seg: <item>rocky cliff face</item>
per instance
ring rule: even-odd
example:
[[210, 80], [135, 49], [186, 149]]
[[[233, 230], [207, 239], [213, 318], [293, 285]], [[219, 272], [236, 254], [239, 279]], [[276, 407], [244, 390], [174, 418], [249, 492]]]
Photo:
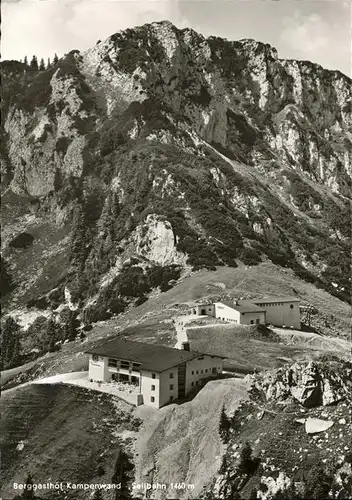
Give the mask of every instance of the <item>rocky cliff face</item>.
[[325, 406], [338, 403], [343, 400], [350, 398], [352, 385], [351, 378], [352, 371], [350, 363], [345, 363], [340, 360], [335, 360], [335, 364], [331, 361], [328, 363], [322, 361], [318, 362], [311, 362], [307, 364], [299, 363], [272, 372], [268, 371], [257, 375], [247, 377], [247, 380], [252, 390], [256, 390], [264, 393], [267, 401], [284, 401], [288, 398], [293, 398], [307, 408], [315, 407], [321, 405]]
[[250, 401], [243, 402], [233, 415], [223, 416], [220, 425], [220, 431], [226, 448], [218, 475], [213, 478], [211, 487], [207, 486], [203, 499], [220, 498], [255, 498], [264, 500], [286, 498], [294, 498], [298, 500], [306, 498], [349, 498], [351, 489], [351, 447], [346, 442], [346, 434], [350, 420], [351, 385], [350, 380], [351, 364], [322, 358], [318, 363], [304, 363], [251, 377]]
[[[25, 302], [46, 296], [58, 286], [60, 298], [66, 284], [78, 302], [96, 301], [102, 286], [109, 287], [104, 294], [144, 299], [150, 288], [168, 284], [160, 276], [160, 267], [173, 270], [167, 277], [176, 279], [186, 269], [224, 265], [236, 266], [238, 258], [251, 266], [266, 258], [293, 269], [302, 276], [346, 299], [349, 282], [349, 201], [351, 166], [351, 80], [339, 72], [328, 71], [310, 62], [280, 60], [274, 48], [252, 40], [230, 41], [214, 37], [207, 39], [190, 29], [178, 30], [170, 22], [160, 22], [117, 33], [85, 52], [72, 51], [47, 71], [36, 73], [14, 60], [2, 62], [4, 86], [1, 167], [4, 174], [4, 262], [18, 287], [14, 297]], [[22, 230], [35, 236], [34, 246], [24, 251], [10, 250], [9, 243]], [[121, 271], [127, 281], [130, 273], [138, 273], [141, 288], [126, 295], [121, 294]]]

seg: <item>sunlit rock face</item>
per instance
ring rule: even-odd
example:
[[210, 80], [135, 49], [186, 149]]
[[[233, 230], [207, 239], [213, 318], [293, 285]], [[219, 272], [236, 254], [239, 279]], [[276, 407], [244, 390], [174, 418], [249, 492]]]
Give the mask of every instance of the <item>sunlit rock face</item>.
[[73, 224], [73, 234], [79, 233], [78, 240], [86, 238], [81, 257], [87, 272], [98, 262], [107, 262], [93, 279], [100, 283], [112, 268], [115, 274], [121, 269], [126, 244], [148, 262], [196, 269], [221, 265], [235, 266], [237, 258], [253, 265], [268, 257], [280, 265], [289, 265], [306, 278], [320, 280], [335, 293], [345, 293], [348, 288], [348, 226], [351, 179], [351, 80], [340, 72], [326, 70], [311, 62], [280, 59], [275, 47], [248, 39], [233, 41], [211, 36], [207, 38], [191, 29], [178, 29], [166, 20], [117, 32], [84, 52], [73, 50], [44, 72], [34, 72], [19, 62], [3, 62], [4, 98], [0, 157], [5, 189], [19, 196], [26, 197], [39, 206], [38, 218], [44, 213], [58, 225]]
[[[29, 113], [20, 105], [11, 106], [4, 122], [9, 141], [8, 148], [10, 160], [14, 166], [14, 190], [28, 189], [33, 195], [43, 195], [52, 189], [56, 169], [78, 177], [82, 174], [85, 142], [82, 137], [81, 122], [91, 121], [88, 128], [96, 128], [101, 121], [112, 116], [114, 110], [123, 111], [132, 103], [143, 102], [155, 96], [175, 113], [181, 113], [195, 132], [208, 142], [213, 142], [231, 150], [241, 159], [258, 163], [273, 155], [278, 156], [283, 163], [302, 171], [308, 176], [338, 193], [345, 188], [346, 174], [351, 173], [351, 159], [346, 146], [351, 145], [351, 81], [339, 72], [328, 71], [309, 62], [279, 59], [276, 50], [268, 45], [251, 40], [232, 42], [214, 37], [206, 38], [189, 29], [179, 30], [168, 22], [160, 22], [117, 33], [83, 53], [73, 51], [42, 85], [47, 86], [48, 98]], [[103, 116], [93, 121], [87, 101], [95, 98], [95, 106]], [[260, 135], [268, 143], [266, 155], [259, 140]], [[61, 150], [56, 146], [59, 140], [70, 142]], [[38, 174], [44, 179], [40, 187], [35, 185]]]

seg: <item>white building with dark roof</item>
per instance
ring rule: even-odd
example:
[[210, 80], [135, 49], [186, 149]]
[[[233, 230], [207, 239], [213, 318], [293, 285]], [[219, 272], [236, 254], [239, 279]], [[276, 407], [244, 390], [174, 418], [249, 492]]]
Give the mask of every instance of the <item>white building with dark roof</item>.
[[301, 326], [300, 309], [300, 299], [296, 297], [269, 297], [271, 298], [255, 299], [251, 300], [252, 303], [266, 310], [266, 319], [267, 323], [277, 326], [291, 327], [300, 331]]
[[273, 297], [269, 298], [257, 299], [227, 301], [199, 304], [194, 305], [190, 312], [197, 315], [203, 316], [207, 315], [224, 321], [231, 322], [243, 325], [260, 324], [270, 324], [276, 326], [290, 327], [296, 329], [300, 329], [300, 299], [292, 297]]
[[210, 304], [197, 304], [194, 308], [193, 306], [191, 313], [199, 315], [208, 315], [224, 321], [245, 325], [256, 324], [265, 324], [266, 322], [265, 309], [258, 306], [248, 301], [240, 300], [216, 302]]
[[131, 341], [124, 338], [118, 338], [107, 342], [87, 352], [89, 356], [89, 379], [98, 382], [108, 382], [112, 380], [133, 385], [136, 391], [136, 405], [145, 404], [158, 408], [172, 401], [185, 396], [207, 379], [214, 378], [221, 374], [223, 369], [223, 357], [196, 352], [189, 349], [189, 342], [184, 343], [183, 349], [178, 349]]

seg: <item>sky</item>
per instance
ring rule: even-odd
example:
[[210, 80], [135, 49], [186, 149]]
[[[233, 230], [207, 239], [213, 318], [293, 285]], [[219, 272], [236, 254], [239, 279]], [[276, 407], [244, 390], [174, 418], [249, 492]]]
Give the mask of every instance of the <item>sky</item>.
[[29, 60], [34, 53], [38, 58], [52, 58], [55, 53], [61, 56], [73, 49], [84, 50], [94, 45], [98, 39], [103, 40], [117, 31], [149, 22], [167, 19], [180, 28], [190, 27], [206, 36], [214, 35], [236, 40], [243, 38], [252, 38], [258, 41], [269, 43], [277, 49], [281, 58], [310, 60], [328, 69], [339, 70], [351, 77], [351, 35], [352, 5], [351, 0], [2, 0], [2, 36], [1, 47], [2, 59], [23, 59], [26, 54]]

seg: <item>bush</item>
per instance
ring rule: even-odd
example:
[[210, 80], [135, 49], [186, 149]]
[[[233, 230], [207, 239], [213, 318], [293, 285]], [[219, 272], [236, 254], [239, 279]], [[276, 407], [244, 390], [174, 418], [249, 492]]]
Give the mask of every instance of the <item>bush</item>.
[[58, 153], [62, 153], [64, 155], [66, 154], [70, 140], [66, 137], [61, 137], [57, 140], [56, 145], [56, 150]]
[[231, 420], [227, 417], [224, 406], [223, 406], [221, 411], [219, 425], [219, 431], [221, 438], [224, 443], [228, 442], [230, 436]]
[[1, 328], [1, 358], [0, 363], [1, 369], [8, 369], [20, 365], [22, 356], [21, 356], [20, 333], [20, 325], [9, 315], [4, 322]]
[[23, 249], [27, 248], [33, 244], [34, 238], [31, 234], [24, 232], [18, 234], [14, 239], [13, 238], [9, 244], [10, 248]]
[[260, 263], [261, 261], [261, 255], [259, 251], [254, 249], [250, 247], [246, 247], [241, 251], [240, 256], [240, 258], [244, 264], [249, 265], [256, 265]]
[[28, 112], [33, 112], [36, 107], [46, 107], [49, 103], [51, 95], [52, 89], [50, 83], [52, 77], [55, 71], [51, 68], [43, 72], [38, 73], [33, 79], [30, 84], [26, 87], [19, 100], [17, 104], [18, 108], [22, 109]]
[[121, 294], [127, 297], [140, 297], [149, 292], [150, 290], [150, 285], [147, 277], [144, 273], [143, 269], [140, 266], [128, 267], [127, 266], [123, 268], [119, 277], [119, 289]]
[[12, 291], [14, 287], [14, 284], [11, 276], [9, 271], [7, 262], [0, 255], [1, 273], [1, 282], [0, 280], [1, 293], [3, 297]]
[[246, 442], [243, 447], [241, 451], [240, 456], [239, 471], [244, 474], [251, 475], [255, 472], [259, 465], [260, 459], [258, 458], [253, 458], [252, 455], [252, 449], [249, 443], [247, 442]]

